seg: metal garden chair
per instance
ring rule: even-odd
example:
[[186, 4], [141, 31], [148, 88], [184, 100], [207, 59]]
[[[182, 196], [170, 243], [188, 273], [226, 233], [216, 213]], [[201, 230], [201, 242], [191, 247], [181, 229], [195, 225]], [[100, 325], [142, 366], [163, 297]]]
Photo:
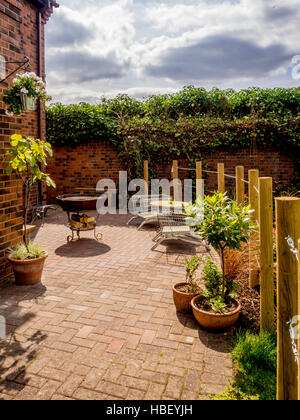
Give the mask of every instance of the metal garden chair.
[[142, 223], [139, 225], [138, 230], [141, 230], [144, 225], [152, 223], [158, 223], [159, 208], [156, 209], [151, 207], [151, 201], [154, 200], [169, 200], [170, 198], [169, 196], [155, 195], [144, 195], [142, 196], [137, 196], [136, 199], [140, 203], [139, 212], [128, 220], [127, 225], [129, 225], [133, 220], [138, 219], [142, 219]]
[[152, 248], [154, 251], [160, 244], [166, 240], [177, 240], [181, 241], [197, 246], [201, 245], [205, 246], [208, 253], [210, 251], [209, 247], [204, 240], [195, 234], [191, 225], [193, 220], [185, 215], [172, 212], [164, 213], [158, 215], [158, 220], [160, 227], [160, 231], [154, 240], [156, 242]]

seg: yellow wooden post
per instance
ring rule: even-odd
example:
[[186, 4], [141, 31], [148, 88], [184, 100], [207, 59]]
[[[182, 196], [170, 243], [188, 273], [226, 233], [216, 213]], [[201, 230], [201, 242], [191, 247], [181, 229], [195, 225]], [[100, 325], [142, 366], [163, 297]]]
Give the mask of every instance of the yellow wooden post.
[[274, 330], [274, 271], [273, 248], [273, 191], [272, 178], [268, 177], [269, 178], [259, 178], [259, 209], [260, 231], [260, 299], [261, 303], [260, 320], [260, 325], [261, 331], [270, 331]]
[[225, 176], [224, 163], [218, 163], [218, 191], [222, 193], [225, 193]]
[[[251, 235], [249, 242], [249, 287], [253, 288], [259, 285], [259, 233], [255, 233]], [[259, 181], [258, 183], [259, 175], [259, 170], [249, 170], [248, 176], [249, 178], [249, 203], [253, 212], [251, 216], [254, 223], [259, 227]]]
[[144, 172], [145, 188], [145, 195], [148, 195], [149, 193], [149, 166], [148, 161], [144, 161]]
[[203, 188], [202, 169], [202, 163], [201, 161], [197, 161], [196, 164], [196, 196], [197, 200], [198, 198], [202, 199], [204, 191], [203, 192]]
[[237, 166], [236, 169], [236, 200], [238, 205], [244, 205], [245, 199], [245, 194], [244, 175], [244, 166]]
[[300, 198], [290, 197], [281, 197], [276, 199], [277, 250], [277, 318], [278, 350], [277, 383], [277, 400], [298, 400], [298, 368], [295, 353], [297, 345], [293, 339], [293, 334], [299, 334], [297, 327], [299, 324], [298, 318], [300, 314], [299, 301], [299, 289], [298, 266], [296, 256], [292, 253], [287, 240], [288, 235], [294, 241], [295, 247], [300, 236]]
[[[300, 311], [300, 240], [299, 238], [298, 245], [298, 311]], [[300, 400], [300, 363], [298, 363], [298, 400]], [[298, 355], [300, 355], [300, 336], [298, 339], [297, 345], [298, 351]]]
[[174, 201], [179, 201], [179, 188], [178, 181], [179, 177], [178, 166], [178, 161], [176, 160], [174, 161], [173, 162], [173, 171], [172, 169], [173, 176], [174, 194]]

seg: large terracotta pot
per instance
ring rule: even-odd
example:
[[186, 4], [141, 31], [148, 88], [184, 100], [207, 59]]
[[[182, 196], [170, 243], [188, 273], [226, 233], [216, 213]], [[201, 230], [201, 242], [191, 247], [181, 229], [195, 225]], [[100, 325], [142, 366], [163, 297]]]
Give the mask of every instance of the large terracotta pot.
[[41, 282], [44, 265], [45, 261], [48, 256], [47, 252], [44, 256], [36, 259], [26, 260], [17, 260], [10, 255], [9, 254], [8, 259], [12, 265], [15, 277], [16, 283], [19, 286], [28, 286], [37, 284]]
[[207, 312], [200, 309], [194, 304], [198, 301], [204, 298], [201, 296], [197, 296], [192, 300], [191, 304], [195, 318], [202, 327], [209, 330], [220, 330], [227, 329], [233, 326], [238, 320], [241, 308], [240, 304], [236, 301], [238, 306], [235, 310], [227, 314], [219, 314]]
[[188, 283], [184, 282], [180, 282], [182, 283], [178, 283], [173, 286], [173, 297], [176, 308], [178, 312], [182, 313], [186, 313], [191, 312], [192, 309], [191, 304], [192, 299], [196, 296], [200, 294], [199, 293], [195, 293], [189, 294], [191, 293], [185, 293], [178, 290], [177, 287], [188, 285]]

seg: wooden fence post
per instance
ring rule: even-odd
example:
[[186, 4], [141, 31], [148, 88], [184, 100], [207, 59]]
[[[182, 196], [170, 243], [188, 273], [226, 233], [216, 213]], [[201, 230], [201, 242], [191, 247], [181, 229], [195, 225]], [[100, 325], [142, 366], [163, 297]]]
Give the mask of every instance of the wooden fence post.
[[295, 256], [291, 250], [286, 238], [290, 236], [296, 245], [300, 236], [300, 198], [284, 197], [276, 198], [277, 251], [277, 318], [278, 340], [277, 394], [277, 400], [298, 400], [298, 367], [295, 352], [297, 345], [293, 339], [293, 333], [298, 334], [297, 326], [299, 322], [298, 318], [300, 314], [299, 301], [298, 264]]
[[237, 166], [236, 169], [236, 200], [238, 205], [244, 205], [245, 199], [245, 194], [244, 175], [244, 166]]
[[172, 170], [173, 174], [173, 178], [174, 184], [173, 182], [174, 188], [174, 201], [178, 201], [179, 199], [179, 188], [178, 181], [179, 177], [178, 166], [178, 161], [176, 160], [174, 161], [173, 162], [173, 166]]
[[225, 193], [225, 178], [224, 163], [218, 163], [218, 191], [222, 193]]
[[[258, 232], [251, 235], [249, 242], [249, 286], [252, 288], [259, 286], [259, 236]], [[251, 217], [253, 222], [259, 227], [259, 181], [258, 183], [259, 175], [259, 170], [249, 170], [248, 174], [249, 182], [249, 203], [253, 212]]]
[[202, 169], [202, 163], [201, 161], [197, 161], [196, 164], [196, 199], [200, 198], [201, 200], [203, 196], [203, 188]]
[[[300, 311], [300, 240], [299, 238], [298, 245], [298, 311]], [[298, 400], [300, 400], [300, 363], [298, 363]], [[300, 338], [299, 336], [297, 346], [298, 344], [298, 355], [300, 355]], [[298, 332], [299, 334], [299, 329]]]
[[[300, 309], [300, 240], [299, 238], [298, 245], [298, 315], [300, 315], [299, 313]], [[298, 401], [300, 401], [300, 363], [298, 363]], [[298, 337], [298, 344], [297, 342], [298, 348], [298, 354], [300, 357], [300, 337]], [[298, 325], [299, 325], [300, 320], [299, 318]], [[298, 329], [298, 335], [300, 331]]]
[[260, 300], [261, 304], [260, 317], [260, 327], [261, 331], [274, 331], [274, 270], [273, 247], [273, 191], [272, 178], [268, 177], [269, 178], [259, 178], [259, 210], [260, 232]]
[[147, 195], [149, 194], [149, 166], [148, 161], [144, 161], [144, 174], [145, 186], [145, 190], [144, 194]]

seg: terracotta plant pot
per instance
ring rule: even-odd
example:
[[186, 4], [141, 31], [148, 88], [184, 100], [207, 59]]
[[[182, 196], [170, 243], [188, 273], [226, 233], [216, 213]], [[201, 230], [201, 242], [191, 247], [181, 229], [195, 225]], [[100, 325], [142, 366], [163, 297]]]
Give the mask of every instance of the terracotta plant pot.
[[42, 275], [45, 261], [48, 256], [47, 252], [44, 256], [36, 259], [26, 260], [18, 260], [14, 259], [11, 255], [8, 256], [8, 260], [12, 265], [15, 277], [16, 283], [19, 286], [28, 286], [37, 284], [41, 282]]
[[227, 314], [220, 314], [207, 312], [200, 309], [194, 304], [198, 301], [204, 298], [201, 296], [197, 296], [192, 300], [191, 304], [195, 318], [202, 327], [209, 330], [220, 330], [227, 329], [233, 326], [238, 320], [241, 308], [240, 304], [236, 301], [238, 307], [233, 311]]
[[198, 293], [186, 293], [182, 292], [177, 289], [178, 287], [188, 285], [188, 283], [184, 282], [180, 282], [182, 283], [178, 283], [173, 286], [173, 297], [176, 308], [178, 312], [182, 313], [186, 313], [191, 312], [192, 309], [191, 304], [192, 299], [196, 296], [200, 294]]

